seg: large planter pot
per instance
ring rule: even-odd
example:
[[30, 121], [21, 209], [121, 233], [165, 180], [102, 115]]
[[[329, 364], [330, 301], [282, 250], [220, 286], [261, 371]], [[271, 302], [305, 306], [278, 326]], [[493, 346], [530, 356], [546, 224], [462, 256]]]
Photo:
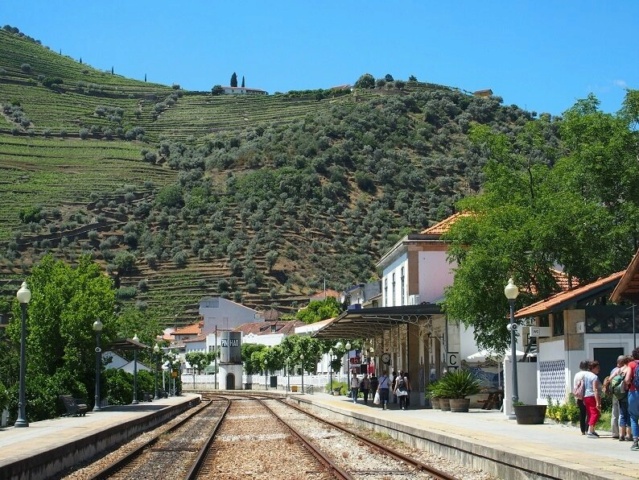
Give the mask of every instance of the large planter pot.
[[449, 399], [451, 413], [452, 412], [469, 412], [470, 398], [458, 398], [456, 399]]
[[442, 411], [450, 411], [450, 399], [444, 398], [440, 398], [439, 404]]
[[543, 424], [545, 419], [545, 415], [547, 406], [545, 405], [515, 405], [514, 408], [517, 424]]
[[439, 409], [440, 407], [440, 398], [436, 397], [434, 397], [430, 399], [431, 407], [434, 409]]

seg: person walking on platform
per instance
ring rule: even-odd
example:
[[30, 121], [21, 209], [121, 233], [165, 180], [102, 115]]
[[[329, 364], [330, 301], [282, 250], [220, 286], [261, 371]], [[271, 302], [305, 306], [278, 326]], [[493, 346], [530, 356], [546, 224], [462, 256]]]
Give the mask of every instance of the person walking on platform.
[[622, 441], [626, 441], [626, 435], [631, 441], [630, 428], [630, 419], [628, 415], [627, 394], [625, 390], [625, 376], [627, 365], [632, 358], [621, 354], [617, 359], [616, 365], [611, 371], [609, 376], [605, 379], [603, 388], [605, 394], [610, 396], [612, 400], [611, 425], [612, 438]]
[[630, 417], [633, 440], [631, 450], [635, 451], [639, 450], [639, 390], [638, 390], [634, 380], [639, 362], [639, 348], [635, 348], [632, 352], [633, 361], [628, 364], [625, 380], [628, 392], [628, 409]]
[[368, 378], [368, 374], [364, 374], [364, 375], [360, 382], [359, 388], [363, 395], [364, 404], [367, 405], [370, 388], [370, 379]]
[[588, 422], [588, 433], [586, 434], [588, 438], [598, 438], [599, 436], [595, 431], [595, 426], [601, 414], [601, 403], [600, 382], [598, 376], [600, 369], [599, 361], [595, 360], [589, 363], [589, 371], [584, 374], [584, 393], [583, 402], [587, 410]]
[[394, 393], [396, 388], [397, 373], [393, 369], [392, 374], [392, 379], [390, 389], [392, 393], [393, 391], [393, 403], [397, 404], [398, 398], [397, 400], [397, 395]]
[[373, 398], [374, 398], [377, 391], [379, 385], [379, 381], [375, 373], [373, 373], [370, 378], [370, 392]]
[[400, 371], [396, 379], [395, 386], [394, 394], [396, 395], [399, 400], [400, 409], [405, 410], [407, 405], [408, 387], [407, 382], [406, 384], [406, 379], [402, 371]]
[[355, 371], [354, 372], [353, 370], [352, 375], [350, 382], [351, 394], [353, 401], [353, 403], [357, 403], [357, 399], [359, 391], [359, 380]]
[[[625, 355], [619, 357], [618, 362], [619, 367], [618, 368], [615, 375], [620, 375], [623, 379], [620, 385], [616, 388], [612, 387], [613, 393], [613, 401], [617, 403], [618, 407], [618, 429], [619, 441], [632, 441], [631, 424], [631, 420], [628, 408], [628, 399], [627, 388], [625, 382], [626, 374], [629, 369], [629, 364], [633, 361], [631, 356]], [[620, 389], [626, 392], [625, 393], [621, 393]], [[613, 430], [613, 439], [614, 437], [614, 428]]]
[[380, 394], [380, 402], [382, 407], [384, 411], [388, 407], [390, 384], [390, 380], [385, 370], [379, 378], [379, 386], [378, 386]]
[[[579, 410], [579, 419], [581, 434], [585, 435], [587, 431], [587, 411], [583, 401], [583, 395], [575, 395], [576, 402]], [[580, 371], [576, 373], [573, 382], [573, 392], [576, 391], [581, 381], [583, 385], [584, 377], [588, 370], [589, 360], [582, 360], [579, 365]]]

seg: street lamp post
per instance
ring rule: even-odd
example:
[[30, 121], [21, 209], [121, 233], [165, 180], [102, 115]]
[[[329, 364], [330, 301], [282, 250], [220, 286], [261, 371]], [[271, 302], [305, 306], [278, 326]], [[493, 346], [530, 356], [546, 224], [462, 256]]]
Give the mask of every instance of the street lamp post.
[[302, 354], [300, 354], [301, 366], [301, 385], [302, 395], [304, 392], [304, 355]]
[[[137, 393], [137, 345], [135, 345], [134, 348], [134, 366], [133, 389], [133, 399], [132, 404], [138, 404]], [[132, 340], [137, 343], [139, 340], [136, 333]]]
[[347, 342], [345, 346], [346, 352], [346, 379], [347, 385], [350, 381], [350, 352], [351, 346], [350, 342]]
[[332, 378], [332, 366], [333, 352], [332, 348], [330, 348], [328, 353], [329, 353], [329, 379], [329, 392], [332, 396], [333, 393]]
[[154, 386], [155, 390], [154, 395], [154, 399], [157, 400], [159, 399], [158, 382], [158, 374], [160, 359], [160, 348], [157, 342], [153, 348], [153, 351], [155, 359]]
[[96, 343], [95, 352], [96, 356], [95, 375], [95, 398], [93, 412], [101, 411], [100, 400], [101, 395], [100, 392], [100, 378], [101, 356], [101, 351], [100, 338], [103, 325], [101, 321], [98, 318], [93, 324], [93, 329], [96, 334]]
[[288, 357], [286, 358], [287, 376], [287, 392], [290, 392], [290, 357]]
[[265, 390], [268, 390], [267, 373], [267, 368], [268, 362], [265, 358], [263, 363], [264, 365], [264, 370], [265, 386]]
[[20, 303], [22, 316], [21, 319], [21, 335], [20, 358], [19, 396], [18, 411], [18, 417], [14, 425], [16, 427], [28, 427], [29, 425], [26, 416], [26, 396], [25, 387], [26, 365], [26, 323], [27, 305], [31, 298], [31, 292], [28, 288], [26, 281], [24, 281], [17, 293], [17, 298]]
[[516, 338], [517, 326], [514, 320], [514, 304], [519, 292], [518, 288], [514, 283], [512, 278], [510, 278], [504, 290], [505, 295], [509, 302], [510, 306], [510, 323], [507, 325], [511, 335], [511, 348], [512, 370], [512, 402], [511, 409], [508, 419], [516, 419], [514, 411], [514, 406], [518, 401], [518, 386], [517, 367], [516, 344]]

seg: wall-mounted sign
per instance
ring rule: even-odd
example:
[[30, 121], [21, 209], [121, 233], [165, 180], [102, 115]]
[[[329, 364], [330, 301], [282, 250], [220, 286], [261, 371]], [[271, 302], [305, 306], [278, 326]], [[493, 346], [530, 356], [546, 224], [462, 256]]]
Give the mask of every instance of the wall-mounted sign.
[[448, 352], [447, 357], [447, 365], [449, 368], [452, 367], [458, 367], [459, 365], [459, 353], [457, 352]]

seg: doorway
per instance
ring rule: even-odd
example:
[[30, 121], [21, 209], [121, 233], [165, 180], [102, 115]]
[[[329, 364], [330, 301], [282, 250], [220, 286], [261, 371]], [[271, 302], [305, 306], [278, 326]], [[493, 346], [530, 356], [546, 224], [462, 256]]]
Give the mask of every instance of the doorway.
[[601, 384], [607, 375], [608, 376], [612, 369], [616, 367], [618, 356], [623, 355], [625, 350], [621, 347], [615, 347], [613, 348], [594, 348], [593, 351], [594, 360], [598, 360], [601, 366], [599, 376]]
[[232, 373], [228, 373], [226, 377], [226, 389], [229, 390], [235, 390], [235, 375]]

